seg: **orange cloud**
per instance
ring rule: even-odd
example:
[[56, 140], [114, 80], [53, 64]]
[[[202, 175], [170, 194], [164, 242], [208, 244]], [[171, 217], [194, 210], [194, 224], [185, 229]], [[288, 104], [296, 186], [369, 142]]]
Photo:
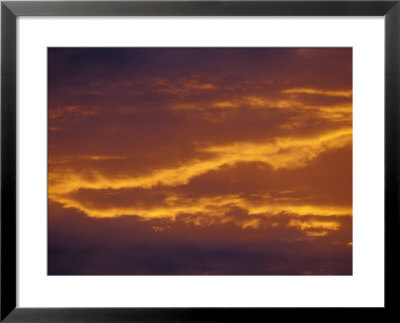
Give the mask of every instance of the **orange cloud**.
[[188, 183], [192, 178], [216, 169], [224, 165], [234, 165], [241, 162], [260, 162], [268, 164], [274, 169], [304, 167], [308, 162], [327, 150], [344, 147], [352, 143], [352, 129], [348, 128], [331, 132], [318, 136], [299, 138], [278, 138], [272, 141], [258, 142], [241, 142], [220, 146], [211, 146], [198, 149], [211, 155], [208, 159], [191, 161], [175, 168], [159, 169], [150, 174], [137, 177], [129, 177], [125, 176], [109, 178], [99, 173], [94, 173], [91, 179], [84, 178], [74, 171], [55, 171], [49, 174], [49, 194], [66, 193], [82, 188], [97, 189], [110, 188], [114, 189], [138, 187], [149, 188], [159, 185], [174, 186]]
[[287, 94], [303, 94], [320, 95], [329, 96], [344, 97], [348, 98], [352, 97], [352, 90], [345, 91], [329, 90], [324, 90], [313, 88], [292, 88], [294, 89], [289, 89], [283, 90], [280, 92]]
[[64, 106], [56, 108], [49, 110], [49, 119], [55, 119], [67, 116], [75, 117], [79, 116], [83, 117], [87, 117], [96, 115], [99, 113], [99, 109], [96, 107], [88, 107], [86, 106], [84, 107], [76, 105], [71, 105], [69, 106]]
[[303, 231], [305, 231], [308, 236], [324, 236], [328, 234], [328, 231], [335, 231], [340, 230], [341, 226], [340, 222], [336, 221], [328, 221], [314, 220], [316, 219], [310, 220], [306, 220], [304, 221], [296, 219], [291, 219], [288, 225], [289, 226], [295, 227]]
[[[68, 207], [76, 208], [90, 216], [95, 217], [113, 217], [125, 215], [134, 215], [139, 216], [145, 220], [157, 218], [167, 218], [175, 220], [178, 215], [185, 214], [198, 215], [192, 218], [192, 222], [198, 225], [204, 224], [201, 219], [207, 214], [208, 223], [224, 223], [231, 220], [227, 215], [232, 208], [244, 210], [249, 216], [273, 217], [285, 214], [295, 217], [316, 216], [320, 217], [341, 216], [352, 216], [352, 207], [343, 207], [324, 205], [295, 205], [290, 201], [280, 200], [266, 195], [255, 201], [240, 195], [228, 195], [212, 197], [208, 197], [190, 198], [171, 194], [163, 200], [162, 205], [152, 206], [142, 206], [108, 207], [98, 208], [95, 204], [83, 202], [76, 198], [72, 197], [67, 194], [56, 194], [51, 196], [51, 199]], [[303, 222], [299, 220], [294, 220], [288, 225], [299, 227], [303, 230], [306, 228], [321, 228], [325, 224], [324, 229], [329, 229], [334, 230], [334, 222]], [[239, 225], [243, 227], [258, 227], [260, 219], [252, 218], [244, 222], [239, 220]], [[313, 227], [309, 226], [314, 223]]]
[[185, 111], [195, 110], [200, 111], [205, 111], [211, 109], [223, 109], [225, 110], [243, 108], [260, 109], [283, 108], [289, 108], [302, 106], [304, 105], [300, 101], [287, 99], [278, 99], [270, 97], [257, 96], [244, 96], [236, 98], [232, 98], [228, 100], [215, 100], [196, 103], [191, 103], [193, 102], [174, 104], [169, 107], [170, 110]]
[[104, 155], [81, 155], [83, 156], [78, 156], [79, 159], [92, 160], [116, 160], [125, 159], [128, 157], [124, 156], [120, 156]]

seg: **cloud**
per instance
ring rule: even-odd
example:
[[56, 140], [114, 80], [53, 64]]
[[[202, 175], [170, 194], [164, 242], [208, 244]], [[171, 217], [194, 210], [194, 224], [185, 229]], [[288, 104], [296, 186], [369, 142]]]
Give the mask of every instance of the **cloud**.
[[[100, 219], [87, 217], [75, 209], [63, 208], [57, 203], [49, 203], [49, 250], [48, 275], [55, 275], [271, 275], [299, 275], [304, 274], [327, 275], [351, 275], [352, 271], [351, 257], [353, 249], [347, 244], [351, 239], [351, 225], [345, 221], [342, 229], [329, 236], [308, 236], [295, 228], [284, 224], [283, 219], [274, 227], [256, 229], [249, 227], [244, 230], [233, 225], [229, 222], [212, 226], [201, 227], [182, 221], [172, 224], [163, 220], [141, 221], [134, 217], [127, 217]], [[155, 226], [166, 228], [169, 223], [171, 227], [164, 230], [154, 230]]]
[[347, 274], [351, 272], [352, 184], [352, 48], [125, 48], [49, 48], [49, 111], [48, 162], [49, 222], [49, 273], [54, 274]]
[[[158, 194], [146, 194], [146, 200], [139, 200], [137, 196], [131, 195], [133, 198], [127, 206], [122, 203], [111, 203], [107, 206], [97, 200], [105, 195], [97, 192], [96, 192], [95, 203], [84, 199], [81, 195], [74, 194], [62, 196], [54, 199], [67, 207], [74, 207], [81, 210], [90, 216], [99, 217], [114, 217], [124, 215], [134, 215], [139, 216], [145, 219], [158, 218], [170, 218], [175, 219], [178, 214], [201, 214], [211, 214], [216, 222], [224, 221], [224, 215], [232, 208], [239, 208], [244, 210], [250, 214], [259, 214], [267, 216], [276, 216], [282, 214], [292, 214], [296, 216], [314, 215], [323, 216], [337, 215], [342, 216], [351, 216], [352, 212], [352, 207], [325, 205], [300, 204], [294, 205], [291, 200], [285, 202], [269, 196], [258, 198], [257, 202], [239, 195], [226, 195], [218, 197], [209, 197], [191, 198], [176, 196], [170, 194], [166, 197]], [[155, 197], [157, 201], [148, 198]], [[120, 195], [118, 191], [114, 193]]]
[[350, 98], [352, 97], [352, 91], [350, 90], [346, 91], [334, 90], [324, 90], [313, 88], [291, 88], [293, 89], [288, 89], [282, 90], [282, 93], [289, 94], [306, 94], [317, 95], [332, 96], [336, 96]]
[[220, 223], [232, 222], [237, 226], [243, 228], [251, 227], [256, 228], [262, 227], [267, 223], [272, 226], [280, 218], [287, 216], [293, 219], [292, 224], [307, 223], [302, 226], [308, 234], [331, 234], [331, 230], [315, 230], [318, 226], [305, 228], [306, 224], [332, 222], [332, 217], [339, 223], [352, 216], [352, 198], [351, 165], [352, 153], [351, 146], [325, 152], [302, 169], [283, 169], [276, 171], [259, 163], [240, 163], [235, 166], [213, 171], [192, 179], [188, 184], [174, 187], [158, 186], [150, 188], [96, 189], [81, 189], [59, 196], [55, 199], [66, 207], [75, 207], [91, 217], [112, 217], [129, 215], [138, 217], [143, 220], [167, 219], [171, 221], [183, 221], [200, 226], [208, 226]]
[[83, 107], [76, 105], [72, 105], [68, 106], [65, 106], [54, 108], [49, 111], [49, 119], [68, 118], [75, 118], [92, 117], [99, 113], [99, 109], [100, 108], [91, 106], [92, 107], [86, 107], [88, 106]]
[[128, 157], [124, 156], [118, 156], [102, 155], [104, 156], [98, 155], [85, 155], [83, 156], [82, 156], [77, 157], [81, 159], [94, 160], [94, 161], [101, 160], [116, 160], [125, 159]]
[[334, 132], [323, 134], [318, 137], [304, 138], [278, 138], [272, 142], [249, 143], [241, 142], [223, 146], [212, 146], [199, 148], [199, 150], [211, 154], [207, 159], [190, 161], [185, 164], [172, 168], [161, 169], [140, 177], [128, 178], [108, 178], [101, 174], [95, 173], [90, 180], [83, 178], [75, 173], [52, 173], [49, 178], [51, 185], [49, 189], [50, 197], [82, 188], [98, 189], [111, 188], [116, 189], [134, 187], [150, 188], [159, 185], [165, 185], [174, 186], [188, 183], [190, 179], [226, 165], [233, 165], [240, 162], [260, 162], [268, 164], [275, 169], [304, 167], [308, 161], [315, 158], [324, 151], [347, 146], [352, 143], [352, 129], [342, 129]]

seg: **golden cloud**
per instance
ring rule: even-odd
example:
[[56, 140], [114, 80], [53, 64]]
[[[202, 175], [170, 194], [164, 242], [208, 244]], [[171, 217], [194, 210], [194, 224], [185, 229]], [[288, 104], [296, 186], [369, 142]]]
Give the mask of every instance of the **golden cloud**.
[[241, 162], [261, 162], [269, 165], [274, 169], [288, 168], [290, 169], [302, 167], [322, 153], [329, 150], [344, 147], [352, 143], [352, 128], [346, 128], [326, 133], [320, 136], [293, 138], [277, 138], [273, 141], [259, 142], [239, 142], [227, 145], [199, 148], [199, 151], [209, 153], [210, 158], [202, 160], [194, 160], [174, 168], [160, 169], [146, 175], [135, 177], [122, 176], [116, 177], [107, 177], [99, 173], [94, 173], [91, 179], [87, 179], [74, 170], [55, 170], [49, 173], [49, 195], [66, 193], [83, 188], [90, 189], [115, 189], [139, 187], [144, 188], [149, 188], [159, 185], [174, 186], [187, 184], [192, 178], [217, 169], [224, 165], [232, 166]]
[[287, 94], [305, 94], [318, 95], [331, 96], [342, 97], [351, 98], [352, 96], [352, 90], [342, 91], [328, 90], [324, 90], [312, 88], [292, 88], [294, 89], [289, 89], [283, 90], [280, 92]]

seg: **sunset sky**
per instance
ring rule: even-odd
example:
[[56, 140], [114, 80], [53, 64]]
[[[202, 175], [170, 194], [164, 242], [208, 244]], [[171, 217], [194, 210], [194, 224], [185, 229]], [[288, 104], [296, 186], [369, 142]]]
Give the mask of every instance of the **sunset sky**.
[[48, 48], [48, 275], [352, 275], [352, 48]]

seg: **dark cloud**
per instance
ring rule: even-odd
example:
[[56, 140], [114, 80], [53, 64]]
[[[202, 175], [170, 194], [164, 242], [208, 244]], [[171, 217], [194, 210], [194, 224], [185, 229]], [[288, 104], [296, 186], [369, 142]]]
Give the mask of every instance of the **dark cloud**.
[[53, 275], [230, 275], [297, 275], [304, 274], [327, 275], [352, 275], [352, 249], [346, 244], [351, 237], [351, 226], [347, 224], [346, 229], [326, 237], [307, 237], [294, 229], [282, 225], [276, 228], [260, 229], [248, 229], [244, 233], [232, 223], [228, 223], [209, 227], [199, 227], [181, 222], [162, 231], [155, 231], [153, 227], [160, 227], [169, 225], [164, 221], [141, 221], [135, 217], [129, 216], [107, 219], [90, 218], [74, 209], [66, 209], [55, 203], [49, 203], [49, 257], [48, 274]]

